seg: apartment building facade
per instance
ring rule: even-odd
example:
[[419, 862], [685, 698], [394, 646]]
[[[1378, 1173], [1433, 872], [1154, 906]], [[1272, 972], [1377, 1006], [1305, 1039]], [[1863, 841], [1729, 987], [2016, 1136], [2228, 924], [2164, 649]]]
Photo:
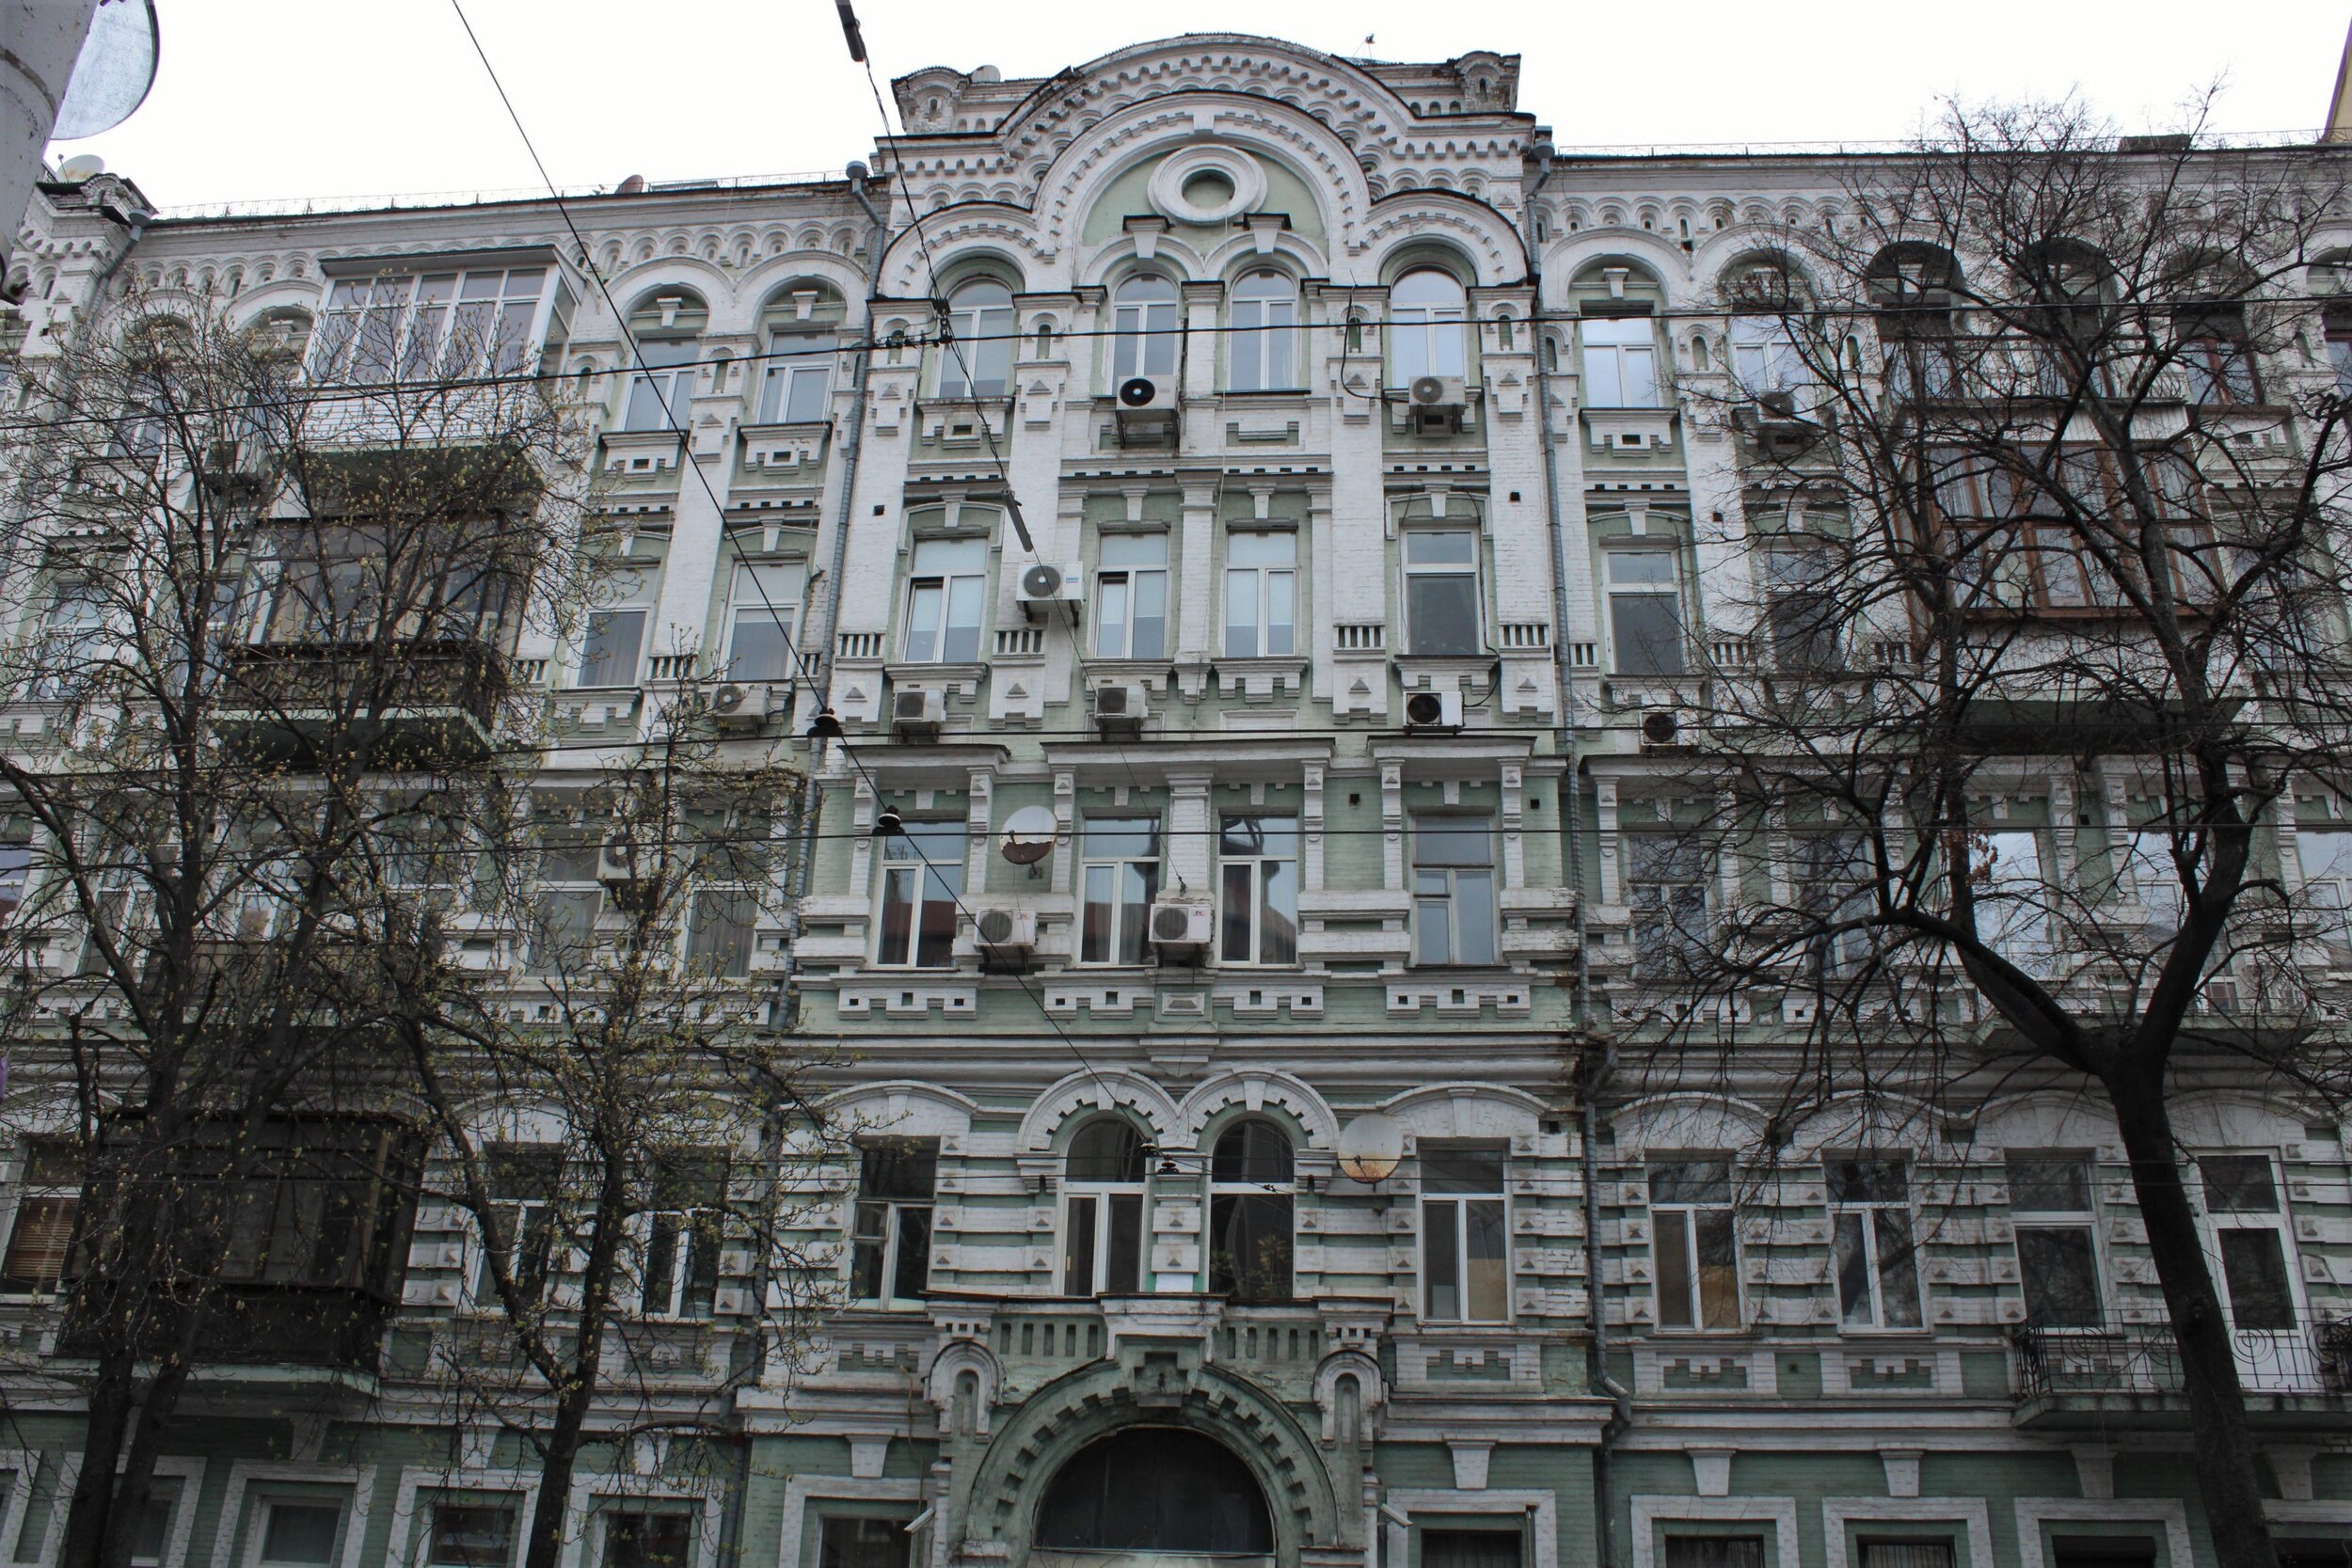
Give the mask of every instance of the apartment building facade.
[[[2145, 1247], [2113, 1125], [2077, 1083], [2041, 1083], [1889, 1130], [1833, 1109], [1794, 1129], [1770, 1117], [1770, 1037], [1700, 1082], [1645, 1037], [1644, 931], [1676, 857], [1653, 842], [1692, 808], [1671, 704], [1692, 669], [1760, 657], [1744, 537], [1792, 509], [1722, 404], [1744, 351], [1725, 279], [1838, 215], [1847, 169], [1832, 158], [1561, 156], [1518, 100], [1515, 55], [1367, 64], [1260, 38], [1205, 35], [1136, 45], [1042, 81], [935, 68], [904, 78], [881, 177], [616, 191], [553, 203], [168, 218], [125, 245], [102, 177], [37, 202], [22, 354], [103, 309], [92, 285], [126, 268], [153, 298], [206, 291], [321, 339], [371, 309], [407, 334], [434, 289], [493, 287], [562, 395], [594, 420], [596, 504], [627, 526], [627, 572], [567, 635], [525, 628], [510, 654], [560, 738], [545, 767], [642, 742], [660, 692], [704, 682], [735, 737], [807, 760], [818, 801], [787, 917], [751, 932], [739, 967], [801, 1031], [850, 1048], [825, 1103], [856, 1135], [804, 1242], [824, 1284], [804, 1352], [731, 1388], [718, 1448], [631, 1433], [577, 1487], [576, 1561], [1024, 1567], [1149, 1554], [1387, 1568], [1926, 1568], [2209, 1560]], [[516, 1434], [459, 1425], [405, 1380], [405, 1348], [473, 1331], [481, 1238], [430, 1199], [403, 1212], [399, 1306], [383, 1338], [331, 1368], [244, 1364], [196, 1383], [144, 1565], [511, 1562], [533, 1480]], [[2247, 1269], [2245, 1343], [2280, 1530], [2340, 1554], [2352, 1538], [2352, 1455], [2344, 1451], [2352, 1214], [2343, 1128], [2316, 1108], [2217, 1068], [2183, 1104]], [[72, 1196], [23, 1148], [8, 1166], [8, 1332], [49, 1359], [11, 1403], [0, 1555], [53, 1558], [77, 1436], [70, 1356], [52, 1355]], [[633, 1370], [690, 1389], [727, 1381], [751, 1275], [722, 1259]], [[2094, 857], [2099, 818], [2064, 759], [2018, 771], [2000, 828], [2060, 875]], [[2280, 832], [2281, 876], [2320, 879], [2352, 857], [2325, 799]], [[2318, 346], [2275, 367], [2280, 407], [2337, 374]]]

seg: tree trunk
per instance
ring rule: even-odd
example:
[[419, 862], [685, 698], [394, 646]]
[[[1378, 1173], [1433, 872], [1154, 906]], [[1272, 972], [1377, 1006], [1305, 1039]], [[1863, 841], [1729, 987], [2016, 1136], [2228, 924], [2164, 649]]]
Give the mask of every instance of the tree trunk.
[[568, 1500], [586, 1420], [600, 1386], [602, 1341], [617, 1263], [626, 1188], [621, 1162], [607, 1157], [600, 1185], [593, 1236], [582, 1272], [582, 1298], [567, 1386], [559, 1388], [553, 1421], [541, 1448], [541, 1479], [526, 1546], [524, 1568], [561, 1568]]
[[76, 1477], [58, 1568], [100, 1568], [109, 1517], [113, 1512], [115, 1476], [135, 1404], [134, 1357], [102, 1354], [99, 1374], [89, 1393], [80, 1469]]
[[2190, 1202], [2161, 1082], [2147, 1083], [2143, 1074], [2125, 1072], [2106, 1084], [2134, 1178], [2136, 1192], [2177, 1349], [2201, 1498], [2218, 1568], [2279, 1568], [2265, 1517], [2230, 1328], [2214, 1283], [2201, 1230]]

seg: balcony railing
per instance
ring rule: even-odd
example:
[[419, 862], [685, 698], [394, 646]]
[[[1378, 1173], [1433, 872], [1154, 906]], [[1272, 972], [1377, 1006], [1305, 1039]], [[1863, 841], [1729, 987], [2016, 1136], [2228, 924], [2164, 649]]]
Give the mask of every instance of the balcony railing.
[[[2014, 1398], [2021, 1409], [2049, 1412], [2064, 1407], [2181, 1407], [2185, 1374], [2174, 1332], [2169, 1324], [2109, 1323], [2089, 1327], [2021, 1326], [2011, 1336]], [[2321, 1397], [2352, 1395], [2352, 1318], [2324, 1318], [2295, 1329], [2271, 1332], [2242, 1331], [2232, 1334], [2240, 1387], [2249, 1396]]]
[[329, 641], [275, 641], [244, 645], [235, 650], [221, 706], [225, 727], [310, 743], [414, 742], [465, 750], [485, 746], [507, 686], [505, 660], [494, 645], [470, 639], [421, 639], [390, 647]]
[[[199, 1365], [314, 1367], [375, 1375], [393, 1303], [389, 1296], [361, 1287], [241, 1283], [218, 1285], [195, 1335], [193, 1359]], [[184, 1306], [158, 1299], [148, 1316], [140, 1348], [143, 1354], [161, 1354], [175, 1349], [183, 1336]], [[70, 1315], [58, 1342], [58, 1354], [70, 1357], [90, 1354], [96, 1348], [95, 1331], [78, 1309]]]

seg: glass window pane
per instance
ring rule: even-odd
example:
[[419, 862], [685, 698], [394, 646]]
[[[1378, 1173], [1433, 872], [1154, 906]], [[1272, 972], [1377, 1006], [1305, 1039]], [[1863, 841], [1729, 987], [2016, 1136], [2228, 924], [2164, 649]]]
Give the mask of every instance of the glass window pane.
[[1677, 1536], [1665, 1539], [1665, 1568], [1765, 1568], [1764, 1544], [1760, 1536]]
[[1084, 1297], [1094, 1293], [1099, 1197], [1074, 1195], [1068, 1201], [1064, 1253], [1065, 1259], [1063, 1291], [1066, 1295]]
[[2266, 1228], [2227, 1228], [2218, 1233], [2233, 1323], [2239, 1330], [2289, 1330], [2296, 1326], [2296, 1317], [2281, 1237], [2276, 1229]]
[[1499, 1201], [1471, 1201], [1462, 1204], [1467, 1280], [1467, 1316], [1476, 1321], [1500, 1322], [1508, 1318], [1508, 1263], [1503, 1204]]
[[1736, 1328], [1740, 1326], [1737, 1255], [1733, 1216], [1728, 1211], [1694, 1211], [1692, 1219], [1702, 1323], [1707, 1328]]
[[1610, 595], [1614, 669], [1628, 674], [1679, 674], [1686, 669], [1679, 609], [1676, 595], [1662, 593], [1616, 593]]
[[2218, 1213], [2276, 1213], [2280, 1207], [2269, 1157], [2258, 1156], [2202, 1156], [2197, 1162], [2209, 1212]]
[[1826, 1158], [1824, 1162], [1829, 1201], [1834, 1204], [1901, 1202], [1908, 1198], [1907, 1169], [1901, 1161], [1856, 1156]]
[[511, 1507], [441, 1504], [435, 1508], [430, 1559], [431, 1568], [505, 1568], [512, 1562], [515, 1513]]
[[938, 1147], [936, 1140], [905, 1138], [880, 1138], [862, 1146], [859, 1194], [864, 1198], [916, 1199], [928, 1201], [934, 1193]]
[[893, 1291], [895, 1297], [911, 1300], [921, 1299], [927, 1292], [929, 1249], [931, 1212], [928, 1207], [902, 1207], [898, 1210], [898, 1231], [896, 1275]]
[[1832, 1261], [1837, 1287], [1842, 1323], [1846, 1326], [1872, 1326], [1876, 1323], [1875, 1303], [1864, 1229], [1865, 1216], [1857, 1212], [1836, 1214]]
[[261, 1557], [263, 1562], [317, 1565], [332, 1562], [341, 1515], [341, 1509], [335, 1505], [272, 1502], [269, 1511]]
[[615, 610], [592, 612], [588, 617], [579, 683], [584, 687], [616, 687], [635, 684], [646, 614], [643, 610]]
[[1475, 562], [1475, 535], [1468, 530], [1414, 529], [1406, 532], [1406, 562], [1415, 565], [1437, 564], [1470, 564]]
[[1494, 858], [1492, 818], [1485, 816], [1432, 816], [1414, 818], [1414, 865], [1423, 866], [1491, 867]]
[[1694, 1326], [1690, 1227], [1692, 1215], [1683, 1210], [1653, 1213], [1654, 1263], [1660, 1327], [1687, 1329]]
[[1257, 633], [1259, 621], [1258, 591], [1261, 575], [1257, 570], [1228, 570], [1225, 652], [1232, 657], [1256, 657], [1259, 653]]
[[977, 576], [951, 578], [946, 608], [946, 623], [940, 657], [946, 662], [971, 662], [978, 659], [983, 594], [982, 579]]
[[1297, 927], [1296, 906], [1298, 884], [1297, 865], [1294, 860], [1265, 863], [1262, 868], [1262, 898], [1260, 910], [1259, 961], [1274, 966], [1297, 962]]
[[1731, 1202], [1732, 1191], [1729, 1162], [1718, 1159], [1658, 1161], [1647, 1167], [1651, 1204], [1700, 1203], [1725, 1204]]
[[2034, 1227], [2018, 1228], [2015, 1234], [2021, 1277], [2029, 1323], [2051, 1327], [2096, 1326], [2102, 1320], [2102, 1306], [2092, 1236], [2086, 1227]]
[[1221, 867], [1220, 957], [1230, 961], [1253, 961], [1256, 867], [1254, 863], [1227, 863]]
[[1501, 1146], [1454, 1145], [1424, 1145], [1421, 1148], [1422, 1191], [1428, 1193], [1498, 1195], [1502, 1192], [1507, 1152]]
[[1897, 1209], [1880, 1209], [1872, 1212], [1878, 1264], [1878, 1282], [1883, 1325], [1891, 1327], [1917, 1327], [1923, 1321], [1908, 1211]]
[[1422, 1208], [1423, 1231], [1422, 1242], [1425, 1310], [1432, 1319], [1459, 1319], [1461, 1312], [1457, 1228], [1461, 1205], [1452, 1201], [1424, 1201]]
[[2012, 1212], [2088, 1212], [2090, 1207], [2090, 1175], [2089, 1159], [2074, 1155], [2041, 1155], [2010, 1153], [2004, 1165]]

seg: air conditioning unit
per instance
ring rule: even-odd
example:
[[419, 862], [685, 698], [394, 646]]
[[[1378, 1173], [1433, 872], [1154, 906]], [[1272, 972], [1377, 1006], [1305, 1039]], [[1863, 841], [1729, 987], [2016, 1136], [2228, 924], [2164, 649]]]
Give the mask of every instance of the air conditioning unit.
[[1096, 687], [1092, 695], [1092, 714], [1098, 729], [1105, 735], [1139, 733], [1148, 713], [1148, 692], [1141, 685], [1114, 684]]
[[892, 698], [891, 721], [893, 732], [898, 736], [918, 738], [933, 738], [940, 733], [944, 721], [944, 694], [936, 690], [907, 689], [895, 691]]
[[1154, 903], [1149, 911], [1149, 934], [1151, 942], [1165, 954], [1173, 951], [1197, 951], [1210, 943], [1212, 933], [1212, 913], [1208, 905], [1190, 903]]
[[1406, 403], [1415, 435], [1452, 434], [1460, 429], [1468, 394], [1462, 377], [1426, 375], [1416, 378], [1406, 389]]
[[1018, 580], [1016, 597], [1025, 611], [1049, 604], [1077, 604], [1083, 599], [1083, 575], [1079, 567], [1059, 565], [1040, 562], [1024, 567]]
[[599, 846], [597, 879], [604, 885], [617, 909], [633, 909], [638, 900], [651, 897], [658, 881], [658, 850], [638, 848], [628, 839], [616, 837]]
[[1405, 723], [1408, 731], [1454, 731], [1461, 728], [1463, 721], [1463, 697], [1460, 690], [1414, 691], [1406, 697], [1404, 707]]
[[710, 712], [714, 722], [723, 729], [755, 729], [763, 725], [782, 706], [780, 690], [767, 683], [730, 683], [720, 686], [710, 696]]
[[985, 957], [997, 961], [1026, 961], [1036, 947], [1038, 920], [1035, 913], [1005, 908], [989, 908], [980, 911], [975, 922], [976, 942]]
[[1639, 721], [1640, 748], [1645, 752], [1677, 753], [1692, 750], [1698, 738], [1698, 725], [1693, 716], [1672, 707], [1655, 707], [1645, 710]]
[[1115, 393], [1117, 430], [1121, 446], [1173, 445], [1176, 435], [1179, 395], [1175, 377], [1159, 375], [1134, 375], [1120, 382]]

